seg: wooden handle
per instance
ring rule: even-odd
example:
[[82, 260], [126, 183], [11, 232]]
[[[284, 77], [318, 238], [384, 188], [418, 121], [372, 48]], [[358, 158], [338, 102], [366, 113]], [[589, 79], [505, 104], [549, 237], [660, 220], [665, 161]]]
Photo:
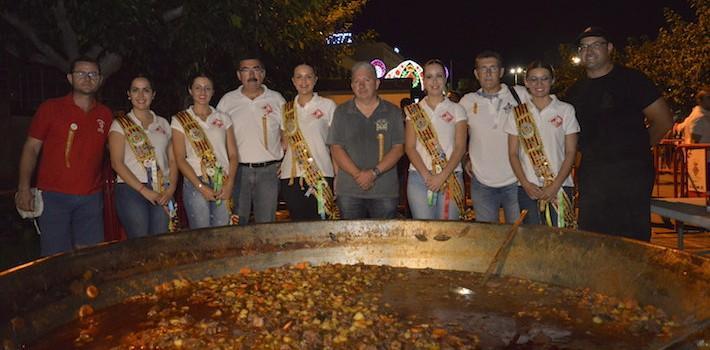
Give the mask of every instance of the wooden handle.
[[486, 284], [499, 260], [501, 254], [505, 249], [511, 243], [517, 232], [517, 229], [524, 219], [527, 214], [527, 209], [523, 209], [520, 214], [519, 218], [513, 224], [508, 233], [506, 238], [501, 246], [496, 253], [493, 259], [489, 265], [485, 273], [481, 283], [482, 286]]

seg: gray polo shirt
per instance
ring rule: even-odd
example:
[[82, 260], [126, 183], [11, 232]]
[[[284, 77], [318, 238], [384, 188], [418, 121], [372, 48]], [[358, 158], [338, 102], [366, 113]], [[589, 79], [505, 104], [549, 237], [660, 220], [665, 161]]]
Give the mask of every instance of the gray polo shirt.
[[[365, 117], [356, 107], [355, 103], [352, 99], [336, 107], [327, 143], [331, 145], [336, 144], [342, 146], [356, 165], [361, 169], [371, 169], [377, 165], [379, 150], [377, 135], [382, 132], [384, 138], [384, 154], [388, 153], [393, 145], [404, 144], [404, 125], [400, 108], [382, 99], [370, 118]], [[340, 171], [336, 177], [336, 184], [337, 194], [363, 198], [390, 198], [399, 196], [399, 187], [396, 166], [377, 177], [373, 187], [366, 191], [359, 187], [352, 176], [344, 171]]]

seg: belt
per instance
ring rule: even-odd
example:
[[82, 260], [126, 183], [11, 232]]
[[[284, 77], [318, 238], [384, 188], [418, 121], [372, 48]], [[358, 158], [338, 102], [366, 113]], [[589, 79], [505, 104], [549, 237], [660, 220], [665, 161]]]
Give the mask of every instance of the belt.
[[257, 163], [241, 163], [240, 161], [239, 165], [251, 168], [259, 168], [264, 167], [280, 162], [280, 160], [274, 160], [270, 161]]

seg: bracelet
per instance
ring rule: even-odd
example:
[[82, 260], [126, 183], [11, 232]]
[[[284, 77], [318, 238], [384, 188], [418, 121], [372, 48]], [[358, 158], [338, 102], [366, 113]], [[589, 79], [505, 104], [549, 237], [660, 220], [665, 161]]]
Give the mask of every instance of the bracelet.
[[198, 189], [200, 189], [204, 186], [202, 182], [200, 182], [197, 186]]
[[381, 175], [381, 171], [376, 167], [375, 166], [372, 170], [372, 171], [376, 178], [380, 176]]

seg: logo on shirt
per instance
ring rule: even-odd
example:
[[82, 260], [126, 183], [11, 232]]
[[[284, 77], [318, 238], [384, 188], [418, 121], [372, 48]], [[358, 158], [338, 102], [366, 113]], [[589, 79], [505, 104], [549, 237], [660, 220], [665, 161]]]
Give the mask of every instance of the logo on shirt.
[[446, 112], [440, 116], [445, 122], [450, 123], [454, 118], [448, 111]]
[[558, 128], [562, 125], [563, 121], [561, 117], [558, 115], [548, 121], [557, 128]]
[[512, 104], [508, 102], [503, 108], [504, 112], [507, 114], [511, 112], [513, 108], [513, 106]]
[[319, 109], [318, 109], [312, 113], [312, 116], [317, 119], [319, 119], [325, 114]]
[[384, 132], [388, 130], [388, 123], [386, 119], [381, 119], [376, 121], [376, 131], [379, 132]]
[[269, 104], [267, 104], [262, 107], [262, 108], [264, 112], [264, 116], [266, 116], [272, 113], [273, 111], [273, 109], [271, 105]]
[[222, 128], [224, 126], [224, 122], [219, 118], [215, 118], [212, 122], [211, 124], [216, 127], [218, 128]]
[[105, 122], [101, 119], [98, 118], [96, 119], [97, 123], [97, 132], [103, 134], [104, 134], [104, 132]]

